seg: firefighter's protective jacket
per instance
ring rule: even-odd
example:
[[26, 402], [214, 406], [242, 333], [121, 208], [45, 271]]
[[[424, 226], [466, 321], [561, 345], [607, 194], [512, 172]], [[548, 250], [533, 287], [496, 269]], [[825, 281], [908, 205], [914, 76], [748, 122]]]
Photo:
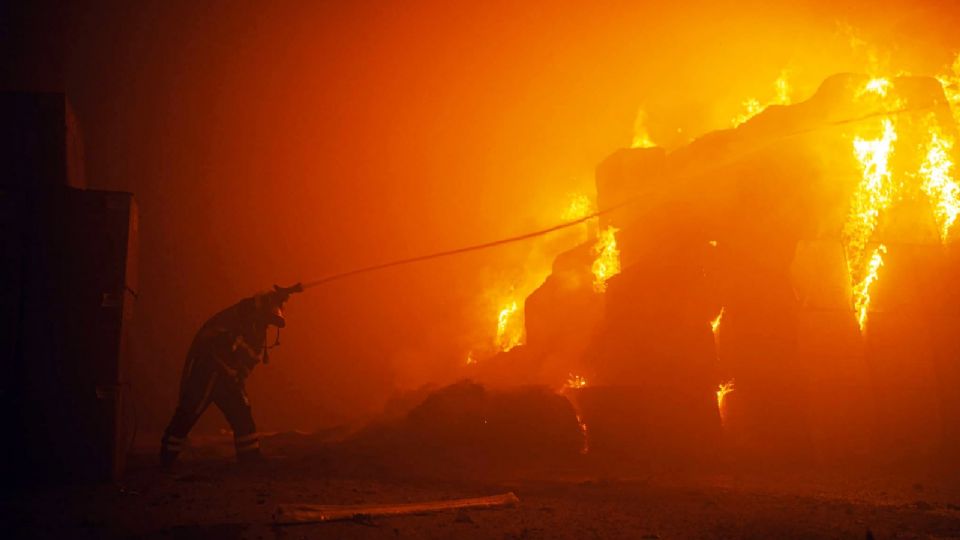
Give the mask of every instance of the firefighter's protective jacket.
[[194, 358], [209, 355], [229, 377], [244, 380], [256, 365], [262, 361], [265, 349], [266, 331], [267, 326], [255, 297], [242, 300], [211, 317], [199, 330], [191, 347], [189, 355]]

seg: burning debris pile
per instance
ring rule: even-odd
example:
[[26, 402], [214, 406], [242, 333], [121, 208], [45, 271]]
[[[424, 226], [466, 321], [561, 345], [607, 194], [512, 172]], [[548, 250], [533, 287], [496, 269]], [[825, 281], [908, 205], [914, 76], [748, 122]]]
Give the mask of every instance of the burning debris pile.
[[731, 129], [713, 132], [671, 152], [645, 144], [615, 152], [597, 168], [597, 207], [620, 209], [599, 217], [594, 238], [557, 257], [546, 281], [505, 317], [523, 310], [526, 343], [511, 342], [500, 356], [475, 367], [480, 380], [510, 380], [509, 369], [533, 370], [557, 389], [574, 377], [591, 383], [567, 388], [589, 430], [591, 451], [619, 450], [641, 458], [705, 457], [727, 445], [738, 454], [757, 458], [843, 461], [878, 455], [889, 462], [960, 455], [960, 401], [953, 390], [960, 382], [960, 290], [954, 278], [960, 268], [955, 226], [960, 209], [960, 188], [954, 168], [956, 125], [949, 98], [957, 95], [955, 83], [930, 77], [875, 78], [847, 73], [828, 78], [810, 100], [792, 105], [774, 104]]

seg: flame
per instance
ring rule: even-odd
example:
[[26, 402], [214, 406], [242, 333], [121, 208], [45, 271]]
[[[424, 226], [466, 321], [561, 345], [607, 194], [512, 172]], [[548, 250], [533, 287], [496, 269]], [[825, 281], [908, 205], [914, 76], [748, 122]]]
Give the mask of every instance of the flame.
[[620, 273], [620, 253], [617, 247], [615, 235], [619, 230], [617, 227], [609, 226], [599, 233], [594, 249], [597, 256], [592, 265], [592, 272], [594, 275], [594, 290], [599, 293], [606, 292], [606, 281], [613, 276]]
[[920, 175], [923, 180], [922, 190], [930, 199], [942, 242], [946, 243], [948, 239], [950, 230], [960, 213], [960, 187], [951, 174], [953, 163], [950, 155], [954, 144], [952, 140], [941, 135], [938, 131], [934, 130], [931, 134], [931, 138], [926, 147], [926, 153], [925, 160], [920, 169]]
[[765, 107], [760, 103], [760, 101], [754, 98], [751, 98], [742, 102], [743, 112], [739, 114], [732, 119], [732, 125], [736, 127], [744, 123], [764, 110]]
[[854, 269], [860, 268], [864, 255], [865, 248], [877, 225], [880, 213], [888, 208], [892, 202], [894, 189], [891, 172], [889, 168], [889, 158], [897, 135], [891, 119], [882, 119], [883, 135], [878, 139], [866, 140], [856, 136], [853, 142], [854, 152], [862, 171], [862, 178], [851, 202], [850, 214], [844, 228], [844, 234], [848, 243], [848, 261]]
[[857, 95], [858, 98], [866, 94], [871, 93], [883, 98], [887, 97], [889, 89], [891, 85], [891, 81], [887, 78], [880, 77], [874, 78], [867, 82], [865, 86], [861, 89]]
[[776, 92], [776, 104], [786, 105], [791, 103], [790, 95], [791, 89], [788, 78], [789, 72], [786, 70], [782, 70], [774, 85]]
[[[875, 231], [881, 213], [891, 205], [900, 187], [893, 183], [889, 162], [897, 136], [893, 123], [889, 118], [881, 121], [882, 135], [876, 139], [853, 138], [854, 154], [861, 168], [861, 179], [853, 195], [847, 220], [843, 227], [842, 236], [853, 293], [853, 302], [862, 332], [866, 321], [866, 310], [869, 304], [869, 286], [876, 278], [876, 270], [882, 262], [877, 251], [868, 257], [867, 246]], [[886, 79], [872, 79], [864, 88], [863, 92], [885, 92], [888, 84], [874, 82]]]
[[566, 221], [572, 221], [580, 219], [590, 215], [593, 211], [594, 205], [590, 198], [584, 194], [571, 194], [567, 207], [562, 214], [562, 219]]
[[518, 306], [516, 301], [512, 301], [499, 311], [496, 339], [496, 344], [500, 351], [506, 352], [524, 343], [524, 327], [522, 317], [522, 312], [518, 310]]
[[716, 392], [718, 410], [721, 421], [721, 425], [726, 425], [727, 420], [726, 399], [726, 395], [734, 391], [734, 380], [732, 379], [727, 382], [720, 384]]
[[653, 141], [649, 134], [648, 130], [646, 126], [647, 120], [647, 114], [643, 109], [639, 109], [635, 118], [631, 148], [650, 148], [658, 146]]
[[854, 304], [857, 315], [858, 324], [861, 332], [865, 330], [867, 319], [868, 310], [871, 302], [870, 291], [871, 286], [878, 278], [878, 271], [883, 265], [883, 260], [882, 256], [886, 253], [886, 248], [882, 243], [873, 252], [870, 258], [864, 278], [854, 287]]
[[[883, 258], [887, 251], [883, 243], [870, 252], [867, 247], [874, 235], [881, 215], [897, 200], [914, 192], [914, 185], [908, 191], [902, 181], [895, 181], [890, 165], [898, 135], [893, 119], [887, 118], [880, 122], [882, 133], [878, 138], [868, 139], [858, 136], [853, 138], [853, 151], [861, 170], [861, 179], [852, 197], [849, 214], [843, 228], [842, 235], [852, 289], [852, 302], [861, 332], [865, 331], [871, 300], [871, 286], [878, 280], [878, 272], [884, 263]], [[960, 186], [952, 175], [953, 163], [951, 155], [955, 142], [943, 134], [936, 124], [931, 127], [928, 141], [920, 146], [923, 160], [917, 173], [907, 172], [903, 177], [921, 179], [920, 191], [930, 200], [941, 241], [946, 242], [960, 212]], [[881, 77], [871, 79], [857, 92], [857, 97], [868, 95], [881, 99], [887, 109], [901, 106], [901, 100], [891, 95], [892, 82]], [[954, 75], [960, 74], [960, 59], [953, 64]], [[940, 79], [949, 95], [948, 86]]]
[[724, 316], [725, 307], [721, 307], [721, 309], [717, 316], [710, 322], [711, 329], [715, 340], [717, 340], [719, 336], [719, 331], [722, 320], [723, 314]]
[[[473, 344], [467, 359], [468, 366], [482, 362], [490, 356], [499, 352], [506, 352], [525, 343], [525, 316], [523, 308], [523, 300], [536, 290], [551, 273], [553, 259], [562, 251], [584, 242], [593, 234], [595, 219], [587, 219], [575, 229], [575, 234], [559, 237], [554, 242], [537, 244], [528, 252], [520, 270], [509, 274], [509, 280], [488, 286], [483, 295], [483, 301], [479, 307], [480, 321], [484, 330], [479, 340]], [[568, 193], [565, 205], [556, 209], [556, 214], [564, 221], [574, 221], [590, 216], [595, 210], [594, 198], [586, 193]]]
[[739, 126], [763, 111], [770, 105], [786, 105], [791, 103], [790, 95], [791, 89], [788, 78], [790, 71], [783, 69], [774, 83], [775, 98], [765, 104], [754, 98], [747, 99], [741, 103], [743, 111], [732, 119], [733, 128]]
[[577, 389], [587, 387], [587, 381], [585, 377], [571, 373], [570, 372], [565, 388]]

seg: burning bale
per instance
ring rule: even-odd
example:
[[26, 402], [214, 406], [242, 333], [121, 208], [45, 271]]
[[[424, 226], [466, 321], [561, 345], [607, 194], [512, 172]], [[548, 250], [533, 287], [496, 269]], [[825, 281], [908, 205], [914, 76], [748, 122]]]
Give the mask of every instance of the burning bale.
[[550, 383], [558, 386], [568, 378], [571, 369], [582, 370], [582, 358], [597, 327], [603, 319], [603, 295], [597, 294], [592, 287], [594, 276], [589, 270], [594, 259], [593, 246], [588, 242], [556, 257], [552, 273], [542, 285], [528, 297], [525, 305], [528, 342], [527, 346], [531, 353], [541, 364], [541, 371]]
[[616, 246], [617, 270], [590, 291], [583, 278], [606, 263], [590, 241], [557, 259], [553, 274], [527, 301], [531, 348], [526, 353], [534, 363], [558, 354], [549, 342], [568, 343], [576, 358], [561, 361], [588, 374], [591, 384], [577, 399], [596, 451], [632, 440], [637, 454], [657, 459], [684, 454], [683, 449], [718, 448], [722, 411], [725, 435], [738, 453], [760, 459], [856, 460], [873, 448], [888, 448], [889, 459], [926, 458], [960, 447], [960, 404], [950, 389], [960, 383], [955, 332], [958, 320], [957, 261], [954, 225], [960, 212], [960, 186], [954, 176], [956, 126], [940, 82], [928, 77], [873, 78], [848, 74], [829, 77], [809, 100], [793, 105], [773, 105], [732, 129], [711, 133], [679, 149], [636, 148], [618, 151], [597, 168], [597, 198], [600, 208], [618, 208], [600, 218], [598, 237], [606, 230]]

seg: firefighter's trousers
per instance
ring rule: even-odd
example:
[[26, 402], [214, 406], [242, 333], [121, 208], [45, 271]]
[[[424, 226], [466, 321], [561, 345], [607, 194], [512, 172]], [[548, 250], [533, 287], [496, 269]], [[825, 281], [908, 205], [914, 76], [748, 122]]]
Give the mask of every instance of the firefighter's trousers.
[[175, 461], [186, 442], [189, 432], [206, 409], [212, 402], [220, 409], [232, 427], [237, 457], [241, 460], [260, 457], [260, 443], [245, 390], [243, 379], [232, 375], [211, 355], [189, 356], [181, 382], [179, 402], [173, 417], [165, 431], [161, 443], [161, 457], [166, 465]]

